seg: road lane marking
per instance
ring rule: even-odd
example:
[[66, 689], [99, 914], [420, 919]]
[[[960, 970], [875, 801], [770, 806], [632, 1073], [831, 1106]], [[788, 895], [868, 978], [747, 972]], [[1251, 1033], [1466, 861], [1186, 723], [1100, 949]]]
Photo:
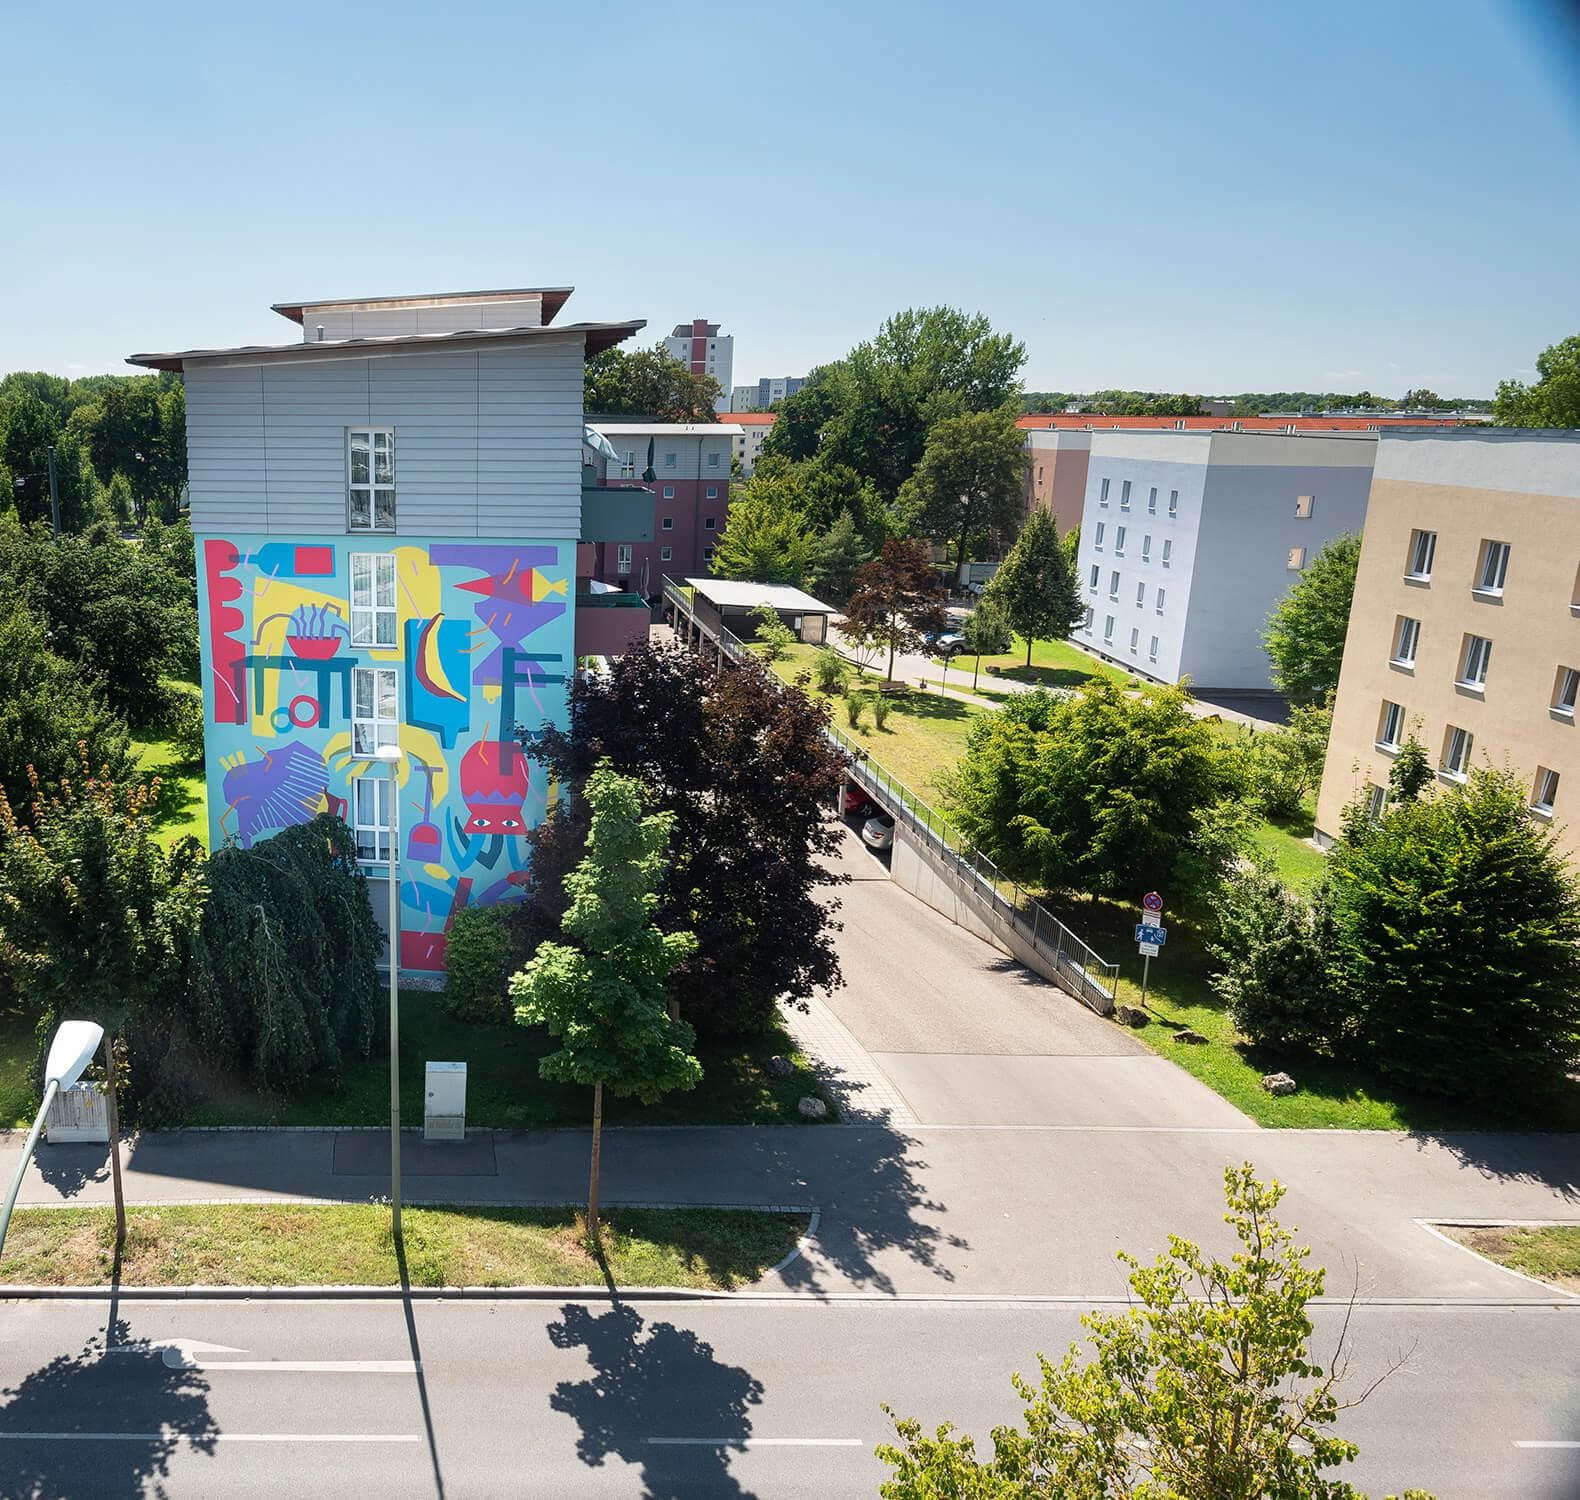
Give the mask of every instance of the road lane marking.
[[167, 1351], [163, 1360], [168, 1367], [213, 1374], [222, 1371], [298, 1373], [405, 1374], [422, 1374], [421, 1362], [408, 1360], [286, 1361], [238, 1361], [222, 1359], [215, 1360], [183, 1361], [172, 1357], [173, 1351]]
[[1580, 1449], [1580, 1440], [1516, 1440], [1513, 1446], [1523, 1449]]
[[26, 1432], [0, 1431], [0, 1440], [55, 1442], [113, 1441], [158, 1442], [183, 1441], [198, 1445], [216, 1442], [318, 1444], [339, 1443], [420, 1443], [424, 1438], [419, 1434], [238, 1433], [231, 1432], [189, 1433], [176, 1431], [158, 1432]]
[[785, 1438], [751, 1437], [651, 1437], [644, 1440], [651, 1446], [687, 1446], [744, 1448], [770, 1446], [799, 1447], [866, 1447], [866, 1440], [854, 1438]]

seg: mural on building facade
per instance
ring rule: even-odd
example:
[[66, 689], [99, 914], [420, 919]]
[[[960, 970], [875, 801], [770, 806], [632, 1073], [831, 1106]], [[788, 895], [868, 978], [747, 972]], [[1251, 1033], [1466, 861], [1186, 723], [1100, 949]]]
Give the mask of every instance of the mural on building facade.
[[566, 689], [574, 668], [571, 598], [574, 544], [399, 540], [378, 550], [373, 537], [296, 544], [261, 535], [198, 539], [211, 847], [245, 846], [328, 809], [347, 819], [369, 841], [378, 837], [357, 808], [355, 777], [388, 779], [387, 767], [367, 760], [377, 745], [399, 743], [397, 832], [401, 862], [399, 954], [404, 970], [443, 970], [448, 921], [465, 904], [495, 904], [511, 896], [524, 881], [529, 851], [524, 836], [545, 814], [547, 791], [543, 770], [521, 754], [517, 728], [530, 742], [546, 725], [567, 723]]

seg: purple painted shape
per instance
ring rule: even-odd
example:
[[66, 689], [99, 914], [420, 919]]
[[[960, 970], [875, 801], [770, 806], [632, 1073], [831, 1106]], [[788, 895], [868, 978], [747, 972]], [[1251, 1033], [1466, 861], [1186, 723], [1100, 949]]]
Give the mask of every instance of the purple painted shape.
[[558, 567], [558, 548], [453, 543], [432, 545], [429, 550], [430, 561], [441, 566], [473, 567], [486, 576], [453, 585], [456, 589], [481, 596], [475, 610], [476, 619], [490, 631], [498, 643], [475, 667], [471, 680], [479, 685], [502, 685], [502, 648], [519, 648], [524, 639], [567, 611], [565, 602], [532, 601], [533, 572], [539, 567]]
[[324, 794], [324, 760], [321, 752], [294, 740], [264, 751], [258, 760], [246, 761], [227, 770], [221, 786], [227, 809], [220, 822], [233, 811], [236, 816], [236, 838], [243, 848], [249, 847], [260, 832], [277, 830], [307, 821], [314, 815]]

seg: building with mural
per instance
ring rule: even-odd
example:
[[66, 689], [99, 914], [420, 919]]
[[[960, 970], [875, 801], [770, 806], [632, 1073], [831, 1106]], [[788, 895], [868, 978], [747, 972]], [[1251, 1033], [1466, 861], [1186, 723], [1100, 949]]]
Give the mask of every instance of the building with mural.
[[[191, 518], [196, 541], [211, 848], [249, 845], [327, 809], [352, 827], [382, 921], [392, 846], [399, 854], [399, 966], [413, 973], [443, 971], [448, 921], [463, 906], [508, 900], [526, 880], [529, 830], [544, 817], [548, 794], [542, 769], [522, 752], [549, 725], [567, 724], [567, 689], [580, 656], [647, 635], [643, 601], [590, 583], [591, 543], [652, 535], [652, 494], [605, 486], [596, 441], [582, 427], [583, 361], [643, 327], [642, 321], [555, 324], [570, 288], [278, 304], [274, 310], [302, 326], [303, 338], [286, 344], [134, 355], [132, 364], [183, 373], [186, 387]], [[393, 808], [389, 767], [376, 752], [398, 746]]]

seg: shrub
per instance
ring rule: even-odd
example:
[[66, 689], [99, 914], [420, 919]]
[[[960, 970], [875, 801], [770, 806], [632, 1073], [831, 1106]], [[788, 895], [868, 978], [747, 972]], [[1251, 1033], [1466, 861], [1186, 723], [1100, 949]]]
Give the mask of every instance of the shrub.
[[851, 693], [846, 696], [845, 703], [846, 714], [849, 727], [853, 729], [861, 729], [863, 714], [867, 698], [863, 694]]
[[815, 654], [812, 667], [814, 682], [819, 690], [828, 694], [836, 694], [843, 691], [850, 677], [850, 665], [831, 647], [825, 646]]
[[177, 753], [181, 764], [195, 766], [203, 764], [205, 747], [204, 733], [205, 724], [202, 700], [198, 694], [167, 686], [164, 708], [161, 713], [159, 728], [163, 737]]
[[755, 628], [755, 640], [761, 645], [764, 659], [770, 662], [778, 661], [797, 640], [795, 633], [785, 625], [772, 605], [765, 603], [752, 612]]
[[872, 695], [871, 705], [875, 725], [880, 731], [884, 729], [885, 725], [893, 706], [892, 701], [882, 693]]
[[514, 962], [513, 944], [504, 914], [499, 908], [468, 906], [456, 914], [448, 927], [446, 953], [447, 979], [443, 997], [444, 1008], [458, 1020], [475, 1024], [505, 1023], [511, 1016], [511, 1006], [505, 990]]
[[1331, 711], [1319, 705], [1293, 708], [1288, 727], [1256, 733], [1246, 747], [1251, 794], [1263, 813], [1270, 818], [1291, 819], [1300, 816], [1306, 796], [1316, 788], [1321, 778], [1331, 720]]

